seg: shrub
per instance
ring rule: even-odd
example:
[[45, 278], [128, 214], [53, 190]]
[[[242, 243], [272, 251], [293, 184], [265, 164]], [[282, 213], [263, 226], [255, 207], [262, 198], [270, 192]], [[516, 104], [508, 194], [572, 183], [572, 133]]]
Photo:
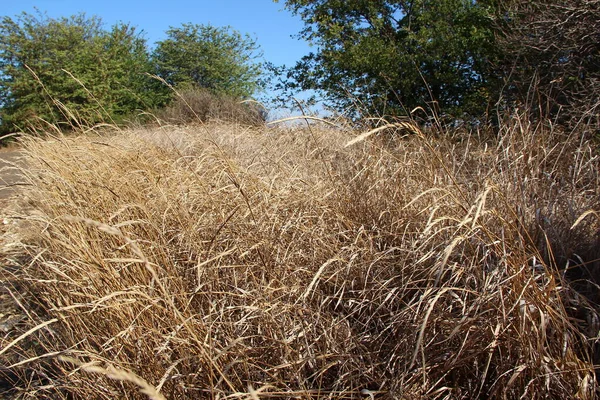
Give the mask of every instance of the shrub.
[[506, 88], [506, 94], [527, 103], [533, 113], [542, 116], [549, 116], [560, 121], [577, 123], [582, 120], [593, 123], [596, 129], [600, 129], [600, 121], [598, 115], [600, 92], [600, 34], [597, 28], [600, 24], [600, 8], [597, 0], [574, 0], [566, 4], [559, 0], [538, 1], [510, 0], [506, 2], [498, 2], [498, 14], [495, 19], [499, 37], [498, 46], [504, 54], [504, 75], [509, 77]]
[[93, 126], [99, 123], [112, 123], [139, 110], [155, 107], [164, 91], [159, 85], [146, 74], [152, 70], [145, 40], [136, 29], [128, 25], [117, 24], [107, 31], [103, 29], [101, 20], [96, 17], [88, 18], [83, 14], [67, 18], [53, 19], [41, 14], [37, 19], [34, 15], [24, 13], [14, 20], [5, 16], [0, 23], [0, 133], [37, 129], [46, 130], [52, 125], [67, 129]]
[[178, 90], [171, 104], [162, 109], [156, 111], [155, 114], [158, 119], [171, 124], [184, 124], [203, 122], [214, 120], [233, 122], [253, 126], [259, 126], [264, 124], [266, 120], [266, 115], [265, 110], [251, 103], [245, 103], [226, 95], [220, 94], [216, 94], [206, 89], [197, 88]]

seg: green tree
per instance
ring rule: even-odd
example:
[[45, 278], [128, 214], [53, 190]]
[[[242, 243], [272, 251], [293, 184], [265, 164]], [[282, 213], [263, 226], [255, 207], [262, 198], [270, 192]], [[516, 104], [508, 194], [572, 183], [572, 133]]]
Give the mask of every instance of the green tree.
[[318, 49], [305, 57], [289, 71], [288, 88], [306, 90], [314, 89], [322, 91], [332, 99], [332, 105], [337, 108], [355, 107], [356, 103], [360, 104], [361, 111], [377, 114], [399, 114], [418, 106], [424, 106], [434, 100], [441, 111], [463, 118], [467, 115], [481, 115], [496, 100], [495, 93], [500, 81], [492, 67], [492, 62], [498, 55], [495, 49], [495, 38], [490, 22], [488, 7], [472, 0], [347, 0], [285, 0], [286, 7], [304, 20], [305, 26], [299, 36], [313, 44]]
[[168, 38], [159, 42], [152, 56], [157, 69], [157, 75], [173, 86], [194, 86], [208, 89], [218, 94], [225, 94], [236, 97], [242, 98], [251, 96], [259, 87], [259, 81], [261, 74], [261, 65], [256, 61], [259, 56], [257, 43], [247, 35], [243, 35], [229, 27], [213, 27], [208, 25], [184, 24], [181, 28], [170, 28], [167, 32]]
[[156, 102], [153, 79], [144, 74], [152, 70], [145, 41], [134, 28], [124, 24], [115, 25], [110, 31], [104, 31], [100, 18], [94, 17], [88, 18], [83, 14], [54, 20], [42, 14], [34, 15], [23, 13], [17, 18], [4, 17], [0, 24], [0, 116], [2, 120], [0, 131], [22, 130], [34, 125], [50, 123], [62, 126], [73, 126], [81, 123], [88, 124], [114, 120], [130, 113], [137, 109], [153, 107]]

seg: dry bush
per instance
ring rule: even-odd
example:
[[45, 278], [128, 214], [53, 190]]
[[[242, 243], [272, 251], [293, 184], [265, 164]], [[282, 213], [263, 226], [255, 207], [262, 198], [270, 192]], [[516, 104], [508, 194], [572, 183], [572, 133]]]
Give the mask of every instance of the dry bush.
[[497, 3], [496, 29], [499, 33], [498, 45], [506, 55], [501, 63], [506, 77], [511, 77], [505, 95], [514, 96], [528, 105], [532, 114], [550, 116], [563, 122], [580, 123], [584, 121], [599, 129], [600, 87], [600, 32], [597, 27], [600, 23], [600, 0], [572, 0], [567, 3], [559, 0], [509, 0]]
[[386, 139], [374, 136], [346, 148], [354, 133], [336, 129], [243, 129], [225, 125], [206, 125], [194, 128], [134, 132], [106, 138], [62, 138], [51, 141], [28, 140], [29, 178], [34, 187], [27, 195], [35, 213], [27, 220], [25, 248], [32, 258], [9, 278], [25, 288], [30, 311], [27, 339], [3, 338], [2, 346], [10, 373], [20, 377], [13, 392], [53, 398], [294, 398], [595, 398], [597, 390], [593, 358], [599, 318], [591, 301], [569, 288], [562, 262], [577, 255], [588, 268], [598, 268], [592, 249], [597, 240], [598, 218], [591, 210], [599, 211], [598, 153], [581, 133], [568, 135], [543, 126], [531, 127], [518, 116], [506, 122], [500, 140], [459, 134]]
[[264, 125], [266, 117], [264, 109], [261, 106], [251, 102], [241, 102], [234, 98], [224, 95], [215, 94], [206, 89], [194, 88], [177, 90], [172, 102], [166, 107], [155, 112], [156, 117], [160, 120], [172, 124], [179, 124], [186, 125], [192, 123], [199, 123], [217, 120], [221, 121], [237, 123], [244, 125], [255, 126], [260, 126]]

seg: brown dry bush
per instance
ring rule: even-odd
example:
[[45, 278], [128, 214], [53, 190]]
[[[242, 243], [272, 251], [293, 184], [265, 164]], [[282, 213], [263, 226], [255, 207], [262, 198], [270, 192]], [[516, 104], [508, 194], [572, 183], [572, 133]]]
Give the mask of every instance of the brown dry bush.
[[216, 94], [206, 89], [198, 88], [189, 88], [187, 89], [177, 90], [171, 103], [164, 108], [157, 110], [154, 114], [159, 120], [170, 124], [185, 125], [192, 123], [202, 123], [216, 120], [252, 126], [260, 126], [264, 125], [266, 118], [266, 112], [262, 106], [255, 102], [244, 102], [222, 94]]
[[599, 318], [591, 301], [569, 288], [562, 262], [577, 256], [590, 269], [599, 221], [591, 210], [599, 211], [598, 153], [582, 132], [566, 134], [544, 126], [531, 127], [517, 116], [505, 122], [500, 140], [464, 134], [386, 138], [374, 136], [346, 148], [353, 132], [320, 128], [250, 129], [227, 125], [131, 132], [111, 137], [27, 141], [32, 189], [27, 195], [35, 213], [28, 218], [26, 247], [32, 259], [9, 279], [27, 288], [32, 311], [27, 328], [36, 345], [27, 347], [21, 339], [3, 355], [20, 379], [14, 390], [42, 397], [141, 398], [377, 398], [595, 398], [597, 390], [593, 358]]
[[556, 120], [574, 125], [584, 122], [592, 125], [597, 132], [600, 127], [600, 73], [600, 33], [597, 28], [600, 23], [600, 2], [596, 0], [573, 0], [567, 3], [557, 0], [510, 0], [496, 3], [496, 15], [493, 19], [499, 47], [505, 55], [498, 65], [509, 79], [504, 95], [526, 105], [532, 115], [551, 117]]

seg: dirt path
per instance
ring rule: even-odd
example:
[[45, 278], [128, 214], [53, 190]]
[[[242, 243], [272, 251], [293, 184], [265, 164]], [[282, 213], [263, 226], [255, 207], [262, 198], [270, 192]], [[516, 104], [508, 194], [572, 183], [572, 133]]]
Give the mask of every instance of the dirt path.
[[[27, 317], [14, 299], [19, 298], [23, 301], [19, 288], [12, 283], [13, 273], [21, 266], [19, 247], [15, 245], [19, 240], [14, 233], [14, 225], [17, 221], [10, 216], [14, 213], [15, 203], [11, 197], [19, 191], [24, 180], [18, 168], [23, 165], [20, 150], [15, 147], [10, 148], [0, 148], [0, 334], [6, 343], [17, 338], [26, 328]], [[0, 399], [14, 398], [4, 394], [9, 390], [13, 390], [14, 382], [19, 382], [15, 375], [3, 365], [0, 365]], [[0, 364], [4, 364], [10, 360], [4, 356], [3, 360]]]
[[19, 185], [23, 183], [23, 177], [15, 166], [15, 163], [17, 166], [22, 165], [19, 149], [11, 149], [0, 149], [0, 200], [6, 199], [15, 193], [19, 186]]

